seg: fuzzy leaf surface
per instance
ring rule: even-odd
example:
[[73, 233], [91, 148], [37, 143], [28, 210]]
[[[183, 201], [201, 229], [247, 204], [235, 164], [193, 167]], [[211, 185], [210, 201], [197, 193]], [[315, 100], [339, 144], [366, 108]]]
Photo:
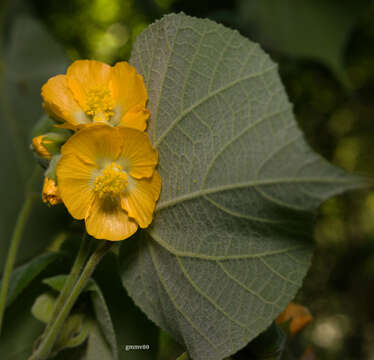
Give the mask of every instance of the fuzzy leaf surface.
[[358, 179], [332, 166], [310, 149], [298, 127], [275, 64], [258, 46], [234, 31], [211, 21], [179, 14], [167, 16], [149, 27], [137, 38], [130, 61], [144, 77], [149, 95], [148, 107], [152, 113], [147, 132], [159, 152], [159, 171], [162, 178], [162, 190], [152, 226], [129, 240], [133, 248], [122, 247], [120, 258], [122, 280], [131, 297], [152, 320], [184, 345], [192, 359], [220, 360], [234, 353], [267, 328], [295, 295], [309, 267], [312, 250], [313, 219], [317, 208], [327, 198], [357, 185]]

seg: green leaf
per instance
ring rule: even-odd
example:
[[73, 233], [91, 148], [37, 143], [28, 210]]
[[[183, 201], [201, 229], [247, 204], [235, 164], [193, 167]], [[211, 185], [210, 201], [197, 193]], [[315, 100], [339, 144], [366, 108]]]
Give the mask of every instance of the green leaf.
[[[159, 329], [151, 322], [146, 317], [134, 303], [128, 295], [122, 285], [118, 272], [118, 256], [110, 252], [102, 261], [95, 272], [95, 279], [99, 285], [104, 295], [111, 314], [116, 335], [118, 340], [119, 356], [120, 360], [153, 360], [157, 359], [158, 353], [158, 345]], [[149, 350], [126, 350], [126, 345], [144, 345], [149, 345]], [[169, 357], [167, 360], [173, 359]]]
[[[9, 306], [17, 297], [30, 283], [37, 276], [51, 263], [57, 259], [61, 255], [54, 252], [49, 252], [41, 255], [33, 259], [27, 263], [17, 268], [13, 271], [10, 283], [7, 300], [7, 306]], [[1, 286], [1, 280], [0, 282], [0, 288]]]
[[116, 336], [109, 311], [102, 293], [96, 282], [93, 281], [88, 285], [87, 290], [91, 292], [91, 298], [95, 313], [97, 322], [102, 332], [104, 338], [107, 342], [113, 359], [116, 360], [118, 359], [118, 348], [117, 343]]
[[[0, 79], [0, 161], [2, 165], [0, 173], [0, 196], [2, 200], [0, 206], [0, 269], [4, 260], [15, 222], [24, 197], [25, 186], [36, 163], [29, 146], [31, 141], [30, 132], [43, 112], [40, 93], [41, 87], [50, 77], [63, 72], [67, 64], [67, 60], [62, 48], [58, 46], [42, 26], [30, 17], [20, 16], [12, 24], [10, 31], [10, 38], [5, 49], [1, 49], [0, 60], [1, 64]], [[25, 230], [18, 262], [23, 262], [28, 258], [40, 252], [58, 228], [66, 226], [67, 218], [65, 210], [61, 207], [50, 209], [40, 201], [36, 206]], [[38, 191], [42, 190], [40, 183]]]
[[[54, 346], [54, 352], [55, 354], [64, 349], [77, 347], [85, 342], [93, 326], [93, 322], [85, 314], [76, 312], [69, 315]], [[44, 323], [48, 323], [52, 316], [56, 299], [54, 296], [48, 293], [44, 293], [37, 298], [34, 303], [31, 310], [32, 313], [35, 318]]]
[[110, 360], [118, 358], [114, 357], [111, 348], [103, 335], [102, 331], [100, 331], [100, 327], [96, 324], [91, 328], [88, 340], [86, 353], [83, 360]]
[[328, 1], [322, 0], [305, 1], [295, 0], [252, 0], [250, 1], [242, 1], [239, 12], [243, 26], [251, 29], [250, 33], [254, 33], [257, 39], [263, 44], [275, 50], [293, 57], [301, 57], [321, 61], [329, 67], [342, 81], [348, 81], [343, 66], [343, 55], [352, 30], [358, 18], [368, 6], [368, 1], [358, 1], [342, 0], [332, 0]]
[[[103, 334], [104, 339], [107, 341], [111, 350], [113, 360], [114, 359], [118, 359], [118, 349], [116, 337], [110, 314], [104, 298], [102, 293], [99, 287], [93, 279], [90, 280], [84, 291], [89, 291], [95, 314], [95, 318]], [[66, 275], [59, 275], [42, 280], [45, 283], [55, 290], [60, 292], [63, 287], [67, 277]], [[92, 335], [95, 337], [97, 335]]]
[[158, 353], [157, 360], [163, 360], [176, 359], [178, 356], [183, 350], [174, 340], [169, 334], [161, 330], [159, 334]]
[[151, 319], [185, 346], [193, 359], [218, 360], [233, 354], [266, 329], [296, 294], [309, 267], [313, 247], [312, 238], [315, 210], [325, 198], [357, 186], [358, 180], [329, 164], [310, 149], [298, 127], [275, 65], [259, 46], [244, 38], [237, 32], [208, 20], [202, 20], [180, 14], [167, 16], [149, 27], [138, 37], [132, 53], [131, 62], [144, 77], [148, 91], [151, 116], [148, 131], [152, 141], [159, 151], [159, 171], [162, 178], [162, 189], [153, 225], [125, 242], [136, 248], [122, 247], [120, 257], [122, 281], [132, 298]]
[[24, 360], [31, 356], [33, 344], [37, 337], [42, 333], [44, 325], [33, 317], [30, 311], [35, 298], [40, 291], [40, 286], [35, 286], [31, 287], [28, 287], [22, 296], [17, 298], [15, 302], [8, 308], [5, 314], [3, 331], [0, 340], [0, 352], [2, 360]]
[[45, 324], [48, 323], [51, 318], [56, 298], [52, 295], [48, 293], [46, 293], [39, 296], [38, 297], [35, 301], [31, 309], [31, 312], [34, 317]]
[[87, 341], [85, 345], [78, 348], [73, 349], [69, 349], [59, 353], [55, 359], [58, 360], [65, 360], [69, 359], [80, 360], [113, 360], [113, 356], [111, 352], [110, 348], [103, 335], [97, 323], [92, 320], [90, 327]]
[[67, 279], [67, 275], [58, 275], [51, 277], [44, 279], [43, 278], [43, 283], [47, 284], [49, 286], [53, 289], [59, 292], [61, 292], [65, 283], [66, 279]]
[[66, 321], [59, 337], [55, 344], [55, 351], [56, 353], [66, 348], [73, 348], [82, 345], [90, 334], [92, 327], [92, 321], [85, 316], [85, 314], [79, 313], [74, 313], [68, 317]]

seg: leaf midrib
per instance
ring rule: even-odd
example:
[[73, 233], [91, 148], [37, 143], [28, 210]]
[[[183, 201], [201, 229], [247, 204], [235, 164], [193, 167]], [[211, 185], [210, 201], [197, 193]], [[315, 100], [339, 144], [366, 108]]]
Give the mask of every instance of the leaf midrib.
[[239, 189], [259, 186], [263, 186], [285, 184], [292, 184], [315, 183], [321, 183], [319, 184], [328, 183], [336, 183], [347, 184], [352, 183], [352, 179], [330, 178], [281, 178], [277, 179], [272, 179], [268, 180], [264, 179], [260, 180], [255, 180], [247, 182], [219, 186], [211, 188], [203, 189], [180, 196], [168, 201], [160, 202], [156, 207], [156, 211], [160, 211], [186, 201], [192, 200], [196, 198], [203, 197], [207, 195], [221, 192]]
[[178, 250], [174, 248], [168, 243], [162, 239], [159, 235], [152, 230], [152, 227], [146, 230], [154, 241], [155, 241], [167, 251], [172, 254], [179, 257], [185, 257], [203, 260], [210, 261], [227, 261], [232, 260], [255, 259], [271, 256], [279, 255], [290, 252], [295, 251], [303, 250], [308, 247], [304, 245], [297, 245], [281, 249], [252, 254], [221, 255], [209, 255]]

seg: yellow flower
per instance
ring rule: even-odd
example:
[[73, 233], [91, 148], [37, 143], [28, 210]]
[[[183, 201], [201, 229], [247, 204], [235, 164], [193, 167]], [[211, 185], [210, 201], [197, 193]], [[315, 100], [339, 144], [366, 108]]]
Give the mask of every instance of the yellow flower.
[[58, 204], [62, 202], [56, 182], [52, 179], [47, 177], [45, 177], [44, 182], [42, 193], [42, 200], [43, 202], [53, 206]]
[[42, 88], [43, 106], [50, 115], [64, 124], [59, 126], [75, 130], [97, 123], [103, 123], [114, 126], [120, 126], [132, 128], [144, 131], [146, 127], [146, 121], [149, 116], [149, 112], [145, 107], [147, 99], [147, 93], [142, 76], [136, 73], [136, 69], [126, 62], [119, 62], [113, 67], [101, 62], [92, 60], [80, 60], [74, 62], [67, 70], [66, 75], [58, 75], [50, 79]]
[[[46, 147], [45, 141], [43, 141], [44, 136], [42, 135], [35, 137], [32, 140], [32, 147], [33, 149], [39, 156], [49, 160], [50, 158], [51, 160], [51, 155], [47, 148]], [[50, 143], [49, 141], [48, 144]]]
[[161, 178], [155, 170], [158, 159], [157, 150], [152, 147], [147, 134], [134, 129], [101, 125], [84, 128], [74, 134], [63, 146], [61, 152], [62, 156], [57, 165], [57, 177], [60, 194], [63, 201], [71, 215], [77, 219], [85, 219], [87, 232], [96, 238], [115, 241], [127, 238], [133, 234], [139, 226], [143, 228], [148, 227], [152, 220], [155, 203], [158, 199], [161, 188]]

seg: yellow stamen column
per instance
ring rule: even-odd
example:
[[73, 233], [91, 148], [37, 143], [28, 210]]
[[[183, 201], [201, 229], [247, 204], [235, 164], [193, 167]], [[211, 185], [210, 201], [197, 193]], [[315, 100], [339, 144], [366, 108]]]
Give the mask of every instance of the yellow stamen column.
[[121, 194], [126, 188], [128, 184], [128, 176], [126, 172], [124, 172], [122, 166], [113, 162], [106, 166], [99, 176], [95, 179], [94, 186], [95, 191], [99, 194], [99, 197], [103, 197], [108, 195], [113, 198]]

